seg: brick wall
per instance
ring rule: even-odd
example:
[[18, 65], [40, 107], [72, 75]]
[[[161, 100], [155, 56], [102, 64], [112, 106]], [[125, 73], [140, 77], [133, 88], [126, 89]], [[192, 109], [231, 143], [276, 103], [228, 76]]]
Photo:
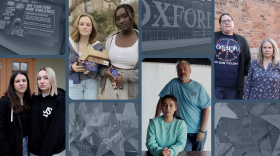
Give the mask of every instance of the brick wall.
[[253, 61], [256, 59], [258, 50], [261, 43], [264, 39], [268, 38], [272, 38], [276, 43], [279, 49], [280, 47], [280, 0], [215, 0], [215, 32], [220, 30], [219, 18], [221, 14], [225, 12], [230, 13], [234, 20], [235, 29], [235, 33], [239, 34], [245, 37], [249, 44]]

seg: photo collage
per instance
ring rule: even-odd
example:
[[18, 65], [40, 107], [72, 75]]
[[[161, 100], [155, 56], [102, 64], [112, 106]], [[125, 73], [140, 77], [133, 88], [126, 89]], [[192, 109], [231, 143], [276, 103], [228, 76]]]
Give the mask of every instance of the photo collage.
[[0, 156], [280, 156], [280, 0], [0, 0], [0, 152]]

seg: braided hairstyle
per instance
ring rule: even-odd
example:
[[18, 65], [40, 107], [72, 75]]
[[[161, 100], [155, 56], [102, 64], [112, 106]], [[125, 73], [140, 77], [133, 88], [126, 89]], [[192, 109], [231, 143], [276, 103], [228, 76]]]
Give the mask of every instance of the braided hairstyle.
[[116, 13], [120, 8], [124, 8], [126, 12], [129, 17], [130, 20], [133, 24], [133, 28], [138, 30], [138, 28], [137, 24], [133, 21], [132, 20], [131, 16], [128, 15], [132, 14], [130, 15], [135, 14], [134, 10], [132, 6], [128, 4], [122, 4], [120, 5], [119, 5], [116, 9], [114, 13], [114, 23], [116, 26]]

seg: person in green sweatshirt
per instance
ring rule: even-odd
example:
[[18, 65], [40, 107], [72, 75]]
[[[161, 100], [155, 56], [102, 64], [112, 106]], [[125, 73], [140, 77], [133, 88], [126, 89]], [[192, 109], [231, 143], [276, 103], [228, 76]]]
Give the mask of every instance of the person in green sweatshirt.
[[165, 95], [162, 99], [161, 106], [161, 110], [163, 114], [162, 116], [154, 117], [149, 124], [148, 128], [146, 141], [146, 145], [150, 153], [155, 156], [176, 156], [182, 151], [183, 151], [186, 144], [187, 136], [187, 126], [182, 118], [180, 118], [177, 114], [177, 98], [173, 95], [169, 94], [171, 95]]

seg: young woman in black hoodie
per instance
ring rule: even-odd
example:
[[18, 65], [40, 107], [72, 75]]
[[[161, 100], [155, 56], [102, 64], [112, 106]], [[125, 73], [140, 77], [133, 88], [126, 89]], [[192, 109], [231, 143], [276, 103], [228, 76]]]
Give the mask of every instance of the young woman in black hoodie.
[[0, 100], [0, 156], [28, 156], [28, 141], [30, 112], [32, 100], [31, 99], [31, 93], [29, 85], [29, 80], [26, 73], [20, 71], [16, 71], [11, 76], [8, 88], [4, 95]]
[[50, 67], [44, 67], [39, 70], [37, 77], [37, 82], [35, 92], [32, 96], [33, 105], [31, 109], [31, 118], [30, 123], [31, 127], [29, 139], [29, 144], [30, 156], [60, 156], [62, 151], [65, 150], [65, 92], [63, 89], [57, 88], [57, 83], [55, 73]]

